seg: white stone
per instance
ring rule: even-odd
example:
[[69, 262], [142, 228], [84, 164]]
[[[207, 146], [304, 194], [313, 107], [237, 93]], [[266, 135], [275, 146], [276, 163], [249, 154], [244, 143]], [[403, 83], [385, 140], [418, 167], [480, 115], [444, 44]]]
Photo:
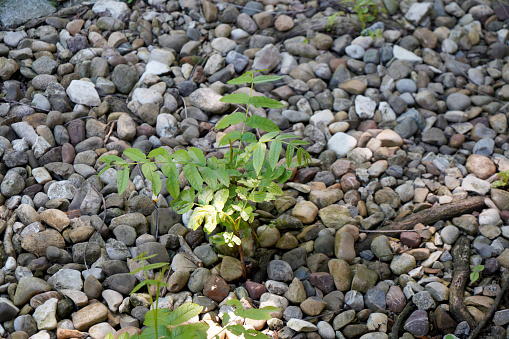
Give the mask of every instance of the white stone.
[[40, 184], [44, 184], [52, 180], [51, 174], [43, 167], [37, 167], [39, 168], [35, 168], [32, 170], [32, 174], [36, 181]]
[[422, 62], [422, 58], [418, 56], [414, 53], [404, 48], [397, 45], [393, 45], [393, 54], [396, 59], [408, 61], [413, 62], [418, 62], [418, 63]]
[[45, 331], [41, 331], [35, 334], [28, 338], [31, 339], [49, 339], [51, 338], [49, 333], [48, 332], [44, 330]]
[[332, 136], [329, 140], [327, 144], [327, 149], [334, 151], [339, 158], [346, 157], [349, 151], [355, 148], [357, 144], [357, 140], [353, 137], [347, 134], [342, 132], [338, 132]]
[[297, 332], [313, 332], [317, 330], [317, 327], [311, 323], [310, 322], [299, 319], [292, 318], [287, 322], [287, 326], [293, 330]]
[[81, 80], [72, 80], [66, 91], [67, 94], [72, 102], [88, 106], [98, 106], [101, 102], [100, 98], [94, 85], [92, 82]]
[[313, 125], [318, 127], [319, 123], [324, 123], [326, 127], [327, 126], [333, 122], [335, 121], [334, 116], [330, 110], [321, 110], [323, 111], [318, 111], [314, 113], [314, 115], [310, 117], [309, 122]]
[[476, 193], [480, 195], [485, 195], [490, 191], [491, 187], [490, 183], [484, 180], [477, 178], [475, 175], [471, 174], [469, 175], [463, 179], [461, 188], [462, 187], [465, 191], [469, 192], [473, 192]]
[[129, 8], [126, 3], [120, 1], [106, 0], [100, 0], [92, 7], [92, 11], [96, 14], [110, 14], [111, 17], [119, 19], [126, 19], [130, 12]]
[[106, 301], [110, 310], [113, 312], [117, 312], [118, 309], [123, 300], [123, 296], [119, 292], [109, 289], [102, 291], [102, 296]]
[[53, 298], [48, 300], [43, 304], [37, 307], [33, 315], [33, 317], [37, 324], [37, 328], [40, 330], [51, 330], [55, 329], [57, 325], [56, 314], [58, 299]]
[[392, 121], [396, 120], [397, 117], [396, 114], [388, 102], [380, 102], [378, 108], [380, 110], [382, 117], [382, 121]]
[[355, 99], [355, 111], [359, 118], [364, 119], [369, 119], [373, 118], [376, 108], [377, 105], [375, 101], [368, 97], [361, 95], [357, 95]]
[[160, 114], [157, 116], [156, 125], [156, 132], [159, 137], [166, 137], [170, 138], [175, 137], [178, 131], [177, 122], [174, 116], [170, 114]]
[[415, 25], [419, 25], [429, 13], [433, 7], [433, 3], [425, 2], [427, 3], [420, 3], [416, 2], [412, 4], [412, 5], [408, 10], [406, 14], [405, 13], [405, 18], [413, 24]]
[[37, 137], [35, 142], [32, 147], [33, 153], [34, 151], [34, 155], [37, 159], [40, 158], [46, 152], [50, 149], [51, 149], [51, 145], [42, 137], [41, 136]]
[[170, 66], [175, 60], [174, 54], [169, 51], [164, 50], [160, 49], [155, 49], [151, 52], [149, 60], [146, 66], [144, 75], [150, 73], [158, 75], [170, 73]]
[[380, 313], [371, 313], [369, 317], [367, 323], [368, 330], [373, 331], [387, 332], [387, 326], [388, 318], [386, 314]]
[[150, 103], [156, 104], [159, 108], [163, 103], [163, 97], [160, 93], [153, 89], [145, 88], [138, 88], [136, 89], [135, 89], [132, 96], [132, 100], [139, 102], [141, 105], [145, 104]]
[[89, 334], [92, 339], [104, 339], [108, 333], [111, 333], [114, 337], [116, 332], [116, 331], [112, 326], [105, 322], [101, 323], [99, 323], [91, 327], [88, 331]]
[[19, 123], [14, 123], [10, 126], [19, 137], [25, 139], [31, 146], [35, 143], [38, 136], [33, 127], [28, 124], [29, 123], [23, 122], [17, 122]]

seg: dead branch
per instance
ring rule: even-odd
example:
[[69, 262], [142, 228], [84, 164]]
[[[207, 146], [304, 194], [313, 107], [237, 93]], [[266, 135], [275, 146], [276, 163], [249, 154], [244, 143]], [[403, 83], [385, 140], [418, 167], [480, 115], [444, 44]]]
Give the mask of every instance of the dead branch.
[[508, 278], [502, 289], [495, 299], [495, 300], [491, 306], [483, 319], [473, 331], [469, 337], [469, 339], [476, 339], [485, 326], [489, 323], [498, 307], [509, 286], [509, 280]]
[[452, 250], [453, 262], [453, 278], [450, 287], [449, 305], [453, 318], [459, 322], [466, 321], [471, 329], [475, 328], [476, 322], [467, 310], [463, 302], [463, 298], [464, 290], [469, 279], [470, 255], [470, 240], [465, 236], [461, 236], [456, 242]]
[[390, 334], [390, 339], [398, 339], [399, 337], [399, 332], [403, 324], [406, 319], [415, 308], [416, 307], [411, 298], [410, 300], [408, 300], [406, 305], [402, 312], [400, 314], [395, 321]]
[[183, 249], [185, 253], [191, 261], [199, 267], [203, 267], [203, 263], [193, 252], [189, 246], [184, 238], [180, 235], [178, 235], [178, 237], [181, 249]]
[[[390, 230], [389, 236], [396, 237], [399, 231], [403, 231], [412, 230], [415, 225], [419, 223], [426, 225], [434, 224], [436, 222], [440, 220], [446, 220], [481, 209], [485, 206], [484, 198], [486, 197], [481, 196], [471, 197], [464, 200], [453, 202], [449, 204], [436, 206], [408, 216], [402, 220], [380, 228], [380, 230]], [[371, 232], [364, 241], [357, 243], [356, 249], [358, 252], [369, 249], [372, 241], [377, 235]], [[364, 230], [360, 230], [360, 232], [364, 232]]]

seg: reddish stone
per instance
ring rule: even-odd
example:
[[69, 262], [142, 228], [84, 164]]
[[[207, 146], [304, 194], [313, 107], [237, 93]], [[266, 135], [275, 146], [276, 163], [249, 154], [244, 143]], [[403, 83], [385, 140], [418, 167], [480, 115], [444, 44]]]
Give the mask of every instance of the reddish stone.
[[38, 294], [34, 296], [30, 299], [30, 306], [34, 309], [43, 304], [50, 299], [55, 298], [59, 300], [63, 299], [62, 295], [59, 293], [55, 291], [48, 291], [50, 292], [46, 292]]
[[504, 225], [508, 225], [509, 223], [509, 210], [503, 210], [500, 212], [500, 216], [504, 223]]
[[74, 147], [69, 143], [65, 143], [62, 147], [62, 162], [70, 164], [73, 164], [75, 157], [76, 153]]
[[86, 129], [84, 120], [78, 119], [69, 122], [67, 129], [69, 135], [70, 141], [70, 143], [74, 146], [86, 139]]
[[315, 287], [316, 287], [322, 291], [327, 294], [335, 290], [335, 287], [334, 280], [331, 274], [323, 272], [316, 272], [318, 273], [314, 273], [310, 274], [309, 278], [309, 282]]
[[406, 298], [404, 294], [399, 286], [391, 286], [386, 296], [386, 301], [387, 309], [392, 312], [396, 313], [400, 313], [404, 308], [406, 305]]
[[144, 135], [148, 137], [154, 135], [154, 129], [153, 127], [145, 123], [141, 125], [136, 127], [137, 135], [140, 135], [138, 136]]
[[245, 287], [249, 294], [252, 299], [257, 300], [261, 297], [262, 294], [267, 292], [265, 285], [251, 281], [246, 281], [245, 286]]
[[373, 129], [377, 129], [378, 127], [375, 121], [371, 120], [364, 120], [359, 123], [357, 130], [362, 132], [366, 132], [368, 130]]
[[454, 148], [459, 148], [462, 146], [466, 139], [466, 136], [461, 134], [455, 134], [451, 136], [450, 142], [450, 146]]
[[319, 169], [316, 167], [307, 167], [300, 170], [298, 175], [299, 181], [299, 182], [304, 184], [310, 182], [315, 176], [317, 172], [318, 174]]
[[340, 178], [341, 177], [347, 173], [355, 173], [355, 165], [351, 161], [344, 159], [337, 159], [331, 166], [331, 170], [332, 172], [336, 178]]
[[402, 234], [401, 232], [400, 240], [402, 245], [405, 245], [411, 248], [415, 248], [419, 246], [421, 239], [419, 234], [415, 232], [403, 232]]
[[214, 274], [208, 278], [204, 285], [203, 294], [216, 302], [220, 302], [225, 299], [228, 295], [230, 291], [230, 287], [223, 278], [218, 275]]
[[341, 185], [342, 189], [346, 192], [352, 190], [356, 190], [360, 187], [360, 183], [357, 179], [354, 173], [347, 173], [341, 177]]

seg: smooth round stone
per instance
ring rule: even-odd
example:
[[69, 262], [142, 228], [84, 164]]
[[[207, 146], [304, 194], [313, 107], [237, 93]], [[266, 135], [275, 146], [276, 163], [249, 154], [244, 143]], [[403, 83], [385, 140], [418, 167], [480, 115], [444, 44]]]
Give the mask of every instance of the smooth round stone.
[[359, 45], [350, 45], [345, 48], [345, 53], [352, 58], [355, 59], [359, 60], [363, 58], [365, 54], [365, 49]]
[[402, 79], [396, 82], [396, 88], [399, 92], [404, 93], [415, 93], [417, 90], [417, 86], [415, 82], [413, 80], [409, 79]]

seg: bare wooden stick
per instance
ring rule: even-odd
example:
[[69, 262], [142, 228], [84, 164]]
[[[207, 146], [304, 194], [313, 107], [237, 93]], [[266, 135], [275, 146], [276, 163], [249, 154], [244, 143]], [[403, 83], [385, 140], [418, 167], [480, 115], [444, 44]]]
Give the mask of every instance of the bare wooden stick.
[[399, 337], [399, 332], [405, 320], [415, 308], [416, 307], [411, 298], [407, 303], [405, 307], [395, 321], [390, 334], [390, 339], [398, 339]]
[[[404, 231], [413, 230], [414, 226], [419, 223], [426, 225], [434, 224], [436, 222], [440, 220], [446, 220], [481, 209], [485, 206], [485, 196], [477, 196], [458, 201], [453, 202], [449, 204], [433, 207], [408, 216], [402, 220], [380, 228], [379, 230], [388, 230], [396, 236], [399, 232]], [[369, 249], [372, 241], [376, 236], [375, 232], [367, 235], [365, 240], [356, 244], [356, 249], [358, 252]], [[360, 232], [364, 232], [364, 230], [360, 230]]]
[[199, 267], [203, 267], [203, 262], [194, 254], [192, 250], [189, 246], [184, 238], [180, 235], [178, 235], [178, 237], [181, 249], [183, 249], [185, 253], [193, 263], [197, 265]]
[[469, 337], [469, 339], [476, 339], [487, 324], [489, 323], [498, 307], [509, 286], [509, 280], [508, 278], [502, 289], [495, 299], [495, 300], [491, 306], [483, 319], [473, 331]]
[[467, 310], [463, 302], [463, 298], [464, 290], [469, 278], [470, 254], [470, 241], [466, 236], [461, 236], [456, 242], [452, 250], [453, 262], [453, 278], [450, 287], [449, 305], [453, 317], [459, 322], [466, 321], [471, 329], [476, 327], [476, 322]]

